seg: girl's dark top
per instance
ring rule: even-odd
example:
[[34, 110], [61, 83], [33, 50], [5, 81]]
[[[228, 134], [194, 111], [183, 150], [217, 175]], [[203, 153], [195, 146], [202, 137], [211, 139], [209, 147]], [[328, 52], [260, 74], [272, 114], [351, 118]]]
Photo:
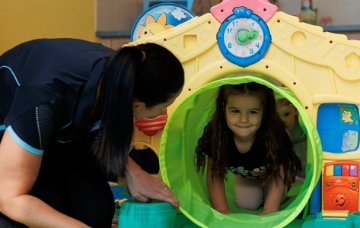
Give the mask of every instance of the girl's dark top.
[[258, 140], [258, 137], [256, 137], [254, 142], [250, 149], [247, 153], [240, 153], [237, 149], [234, 140], [230, 141], [229, 149], [227, 151], [229, 160], [227, 169], [237, 175], [240, 175], [246, 178], [257, 179], [262, 179], [265, 173], [265, 153], [266, 149], [265, 145], [262, 140]]
[[[263, 180], [266, 170], [266, 166], [265, 157], [266, 151], [265, 140], [258, 136], [255, 139], [253, 144], [250, 149], [247, 153], [240, 153], [237, 148], [234, 140], [230, 140], [228, 147], [225, 151], [228, 157], [228, 161], [226, 167], [230, 171], [236, 175], [240, 175], [245, 178], [252, 179], [258, 179]], [[211, 157], [211, 150], [206, 150], [210, 152], [206, 154], [209, 155], [207, 156]], [[286, 148], [281, 148], [278, 150], [286, 150]], [[281, 154], [287, 151], [277, 152]]]
[[0, 58], [0, 140], [6, 127], [12, 137], [25, 149], [32, 153], [41, 155], [50, 142], [63, 143], [75, 140], [96, 127], [96, 121], [90, 115], [96, 96], [96, 88], [106, 62], [105, 58], [115, 51], [100, 44], [76, 39], [41, 39], [25, 42], [4, 53]]

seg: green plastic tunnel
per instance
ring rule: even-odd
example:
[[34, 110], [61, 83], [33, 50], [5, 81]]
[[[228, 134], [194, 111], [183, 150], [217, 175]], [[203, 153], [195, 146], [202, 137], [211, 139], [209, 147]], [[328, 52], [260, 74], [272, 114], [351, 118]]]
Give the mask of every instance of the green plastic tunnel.
[[[161, 174], [163, 179], [171, 188], [173, 192], [180, 202], [180, 211], [194, 223], [201, 227], [237, 227], [241, 226], [248, 227], [284, 227], [294, 220], [300, 213], [308, 203], [312, 192], [320, 176], [322, 157], [320, 140], [315, 127], [305, 110], [295, 96], [280, 87], [278, 87], [268, 80], [255, 76], [243, 76], [235, 75], [220, 79], [212, 82], [203, 86], [183, 100], [173, 112], [164, 130], [161, 141], [159, 157]], [[235, 84], [246, 83], [250, 82], [256, 82], [264, 85], [272, 89], [277, 93], [290, 101], [297, 109], [308, 137], [307, 138], [307, 157], [306, 178], [295, 194], [289, 197], [281, 206], [280, 211], [263, 216], [257, 216], [261, 209], [257, 210], [246, 210], [237, 208], [234, 202], [233, 185], [233, 177], [230, 173], [225, 185], [227, 196], [227, 202], [233, 214], [224, 215], [211, 208], [206, 185], [206, 171], [203, 173], [196, 173], [195, 156], [194, 152], [199, 138], [202, 134], [204, 128], [210, 119], [215, 107], [215, 102], [218, 89], [221, 85], [228, 84]]]

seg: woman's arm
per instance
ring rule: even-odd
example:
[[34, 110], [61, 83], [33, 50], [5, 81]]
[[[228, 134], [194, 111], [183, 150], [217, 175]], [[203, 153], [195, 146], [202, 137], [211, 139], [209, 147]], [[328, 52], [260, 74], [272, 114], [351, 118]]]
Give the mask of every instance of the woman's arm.
[[281, 177], [274, 178], [271, 182], [269, 186], [267, 186], [267, 195], [264, 203], [264, 207], [262, 212], [258, 215], [264, 215], [278, 211], [283, 198], [284, 197], [285, 189], [286, 188], [283, 182], [284, 172], [283, 167], [280, 168], [280, 173]]
[[224, 181], [225, 180], [216, 178], [212, 178], [212, 173], [211, 169], [212, 165], [212, 159], [208, 157], [207, 180], [207, 185], [210, 198], [212, 205], [213, 208], [218, 211], [222, 213], [226, 214], [230, 213], [226, 201], [225, 188]]
[[179, 203], [168, 186], [165, 185], [160, 178], [153, 176], [141, 169], [132, 158], [128, 157], [126, 176], [127, 187], [131, 195], [136, 199], [140, 201], [145, 202], [150, 199], [154, 199], [168, 202], [172, 204], [173, 206], [178, 207]]
[[39, 172], [42, 156], [36, 155], [29, 152], [24, 149], [17, 144], [6, 130], [0, 144], [0, 211], [11, 219], [31, 227], [89, 227], [77, 220], [76, 220], [57, 211], [36, 197], [29, 195], [30, 192]]

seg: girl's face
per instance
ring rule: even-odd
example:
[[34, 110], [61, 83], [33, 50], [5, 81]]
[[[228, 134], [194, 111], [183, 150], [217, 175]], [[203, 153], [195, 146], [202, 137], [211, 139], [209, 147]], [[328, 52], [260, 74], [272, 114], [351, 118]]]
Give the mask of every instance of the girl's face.
[[225, 108], [226, 120], [228, 126], [234, 134], [236, 138], [242, 141], [252, 140], [257, 132], [261, 125], [263, 113], [263, 108], [260, 99], [256, 96], [244, 94], [234, 94], [228, 96], [227, 103]]
[[292, 131], [295, 126], [297, 122], [297, 112], [296, 108], [287, 102], [285, 102], [277, 101], [277, 111], [279, 115], [280, 118], [285, 122], [286, 126], [289, 131]]

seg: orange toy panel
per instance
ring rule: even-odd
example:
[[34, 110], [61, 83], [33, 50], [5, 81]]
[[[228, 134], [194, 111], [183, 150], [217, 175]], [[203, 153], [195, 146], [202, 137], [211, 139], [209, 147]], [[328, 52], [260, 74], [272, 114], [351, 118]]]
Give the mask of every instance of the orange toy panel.
[[324, 167], [323, 184], [323, 202], [324, 210], [349, 210], [350, 213], [358, 210], [359, 186], [359, 163], [354, 161], [340, 161], [338, 162], [329, 162], [325, 163]]

